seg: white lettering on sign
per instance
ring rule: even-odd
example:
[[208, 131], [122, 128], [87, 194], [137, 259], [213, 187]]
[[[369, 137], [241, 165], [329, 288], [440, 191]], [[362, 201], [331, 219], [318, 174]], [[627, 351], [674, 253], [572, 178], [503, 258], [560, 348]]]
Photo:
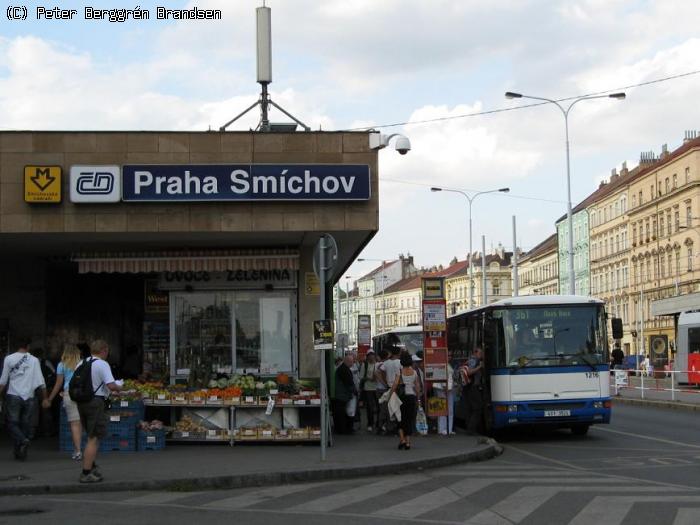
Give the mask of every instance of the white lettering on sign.
[[169, 195], [212, 194], [218, 194], [218, 182], [216, 178], [212, 176], [199, 177], [186, 170], [183, 178], [175, 176], [168, 177], [164, 176], [158, 176], [154, 178], [151, 172], [147, 171], [135, 171], [135, 193], [140, 195], [142, 189], [154, 184], [156, 194], [161, 195], [165, 193]]
[[322, 180], [318, 177], [311, 175], [310, 170], [305, 170], [303, 179], [298, 176], [286, 177], [288, 170], [283, 170], [280, 177], [258, 175], [251, 177], [247, 170], [237, 169], [231, 172], [231, 192], [238, 194], [245, 194], [251, 192], [255, 194], [282, 194], [318, 193], [323, 192], [336, 195], [342, 186], [344, 193], [350, 193], [353, 189], [356, 180], [355, 176], [326, 177]]

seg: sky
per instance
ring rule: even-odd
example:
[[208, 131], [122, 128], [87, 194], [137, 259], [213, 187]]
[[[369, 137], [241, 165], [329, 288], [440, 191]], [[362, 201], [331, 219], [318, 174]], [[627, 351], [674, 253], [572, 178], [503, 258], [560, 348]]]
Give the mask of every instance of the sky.
[[[500, 243], [513, 250], [512, 215], [516, 216], [518, 246], [527, 251], [555, 231], [554, 222], [567, 211], [564, 118], [553, 104], [422, 124], [426, 120], [521, 106], [529, 101], [504, 99], [505, 90], [554, 99], [603, 92], [700, 70], [700, 2], [689, 0], [316, 0], [266, 0], [272, 9], [273, 99], [313, 129], [338, 130], [372, 126], [386, 133], [403, 133], [411, 139], [412, 151], [401, 157], [390, 146], [379, 154], [380, 230], [360, 257], [389, 260], [410, 252], [417, 266], [447, 265], [454, 256], [464, 259], [468, 250], [467, 199], [456, 193], [430, 193], [431, 185], [471, 192], [510, 187], [510, 194], [481, 195], [473, 202], [473, 250], [480, 250], [482, 234], [488, 250]], [[263, 0], [144, 1], [138, 5], [151, 11], [151, 20], [114, 23], [82, 19], [83, 7], [134, 8], [137, 4], [114, 0], [91, 3], [63, 0], [60, 7], [79, 9], [75, 20], [35, 20], [33, 8], [43, 4], [27, 0], [28, 20], [7, 20], [5, 0], [0, 18], [0, 129], [71, 130], [204, 130], [219, 127], [259, 98], [259, 86], [255, 81], [255, 10]], [[659, 153], [664, 143], [672, 150], [681, 144], [685, 130], [700, 130], [700, 74], [628, 89], [626, 101], [605, 98], [581, 102], [570, 112], [571, 190], [574, 206], [625, 161], [632, 169], [643, 150]], [[156, 7], [221, 9], [221, 21], [155, 21]], [[371, 270], [377, 263], [355, 263], [346, 274], [356, 278]], [[259, 116], [254, 112], [229, 129], [255, 128]], [[287, 120], [282, 114], [272, 112], [271, 121]]]

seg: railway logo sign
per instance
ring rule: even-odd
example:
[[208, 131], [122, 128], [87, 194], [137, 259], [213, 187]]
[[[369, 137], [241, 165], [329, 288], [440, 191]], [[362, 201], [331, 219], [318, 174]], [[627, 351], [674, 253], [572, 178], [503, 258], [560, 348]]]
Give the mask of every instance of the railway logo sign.
[[61, 189], [62, 177], [62, 168], [59, 166], [25, 166], [24, 171], [24, 201], [28, 203], [34, 203], [47, 204], [60, 203], [62, 195]]
[[70, 172], [70, 196], [71, 202], [78, 203], [115, 203], [121, 201], [121, 171], [119, 166], [72, 166]]

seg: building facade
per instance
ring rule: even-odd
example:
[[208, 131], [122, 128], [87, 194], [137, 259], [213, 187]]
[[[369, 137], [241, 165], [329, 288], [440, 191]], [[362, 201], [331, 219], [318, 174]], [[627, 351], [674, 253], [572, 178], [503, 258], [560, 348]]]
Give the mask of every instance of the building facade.
[[558, 273], [559, 269], [558, 256], [557, 234], [555, 233], [543, 241], [521, 257], [518, 262], [518, 272], [519, 286], [518, 295], [557, 295], [559, 291], [559, 282]]
[[[589, 244], [589, 219], [587, 210], [582, 202], [572, 210], [573, 233], [575, 294], [580, 295], [590, 295], [590, 263]], [[569, 233], [569, 222], [565, 215], [556, 223], [558, 246], [559, 276], [559, 294], [569, 294], [569, 282], [570, 282], [568, 237]]]
[[668, 317], [652, 317], [650, 307], [652, 301], [697, 291], [700, 280], [700, 270], [697, 257], [700, 235], [698, 231], [700, 212], [700, 139], [687, 139], [682, 146], [669, 153], [664, 146], [660, 159], [639, 173], [629, 185], [630, 202], [629, 215], [629, 228], [631, 232], [630, 314], [632, 324], [635, 328], [637, 349], [656, 358], [661, 350], [670, 347], [674, 337], [673, 319]]
[[143, 365], [161, 379], [186, 379], [196, 367], [208, 367], [208, 373], [245, 371], [263, 374], [286, 372], [303, 377], [319, 377], [319, 362], [310, 328], [318, 315], [320, 287], [313, 271], [313, 250], [322, 233], [332, 233], [339, 246], [338, 259], [329, 284], [335, 282], [378, 229], [377, 152], [370, 148], [368, 133], [148, 132], [1, 132], [0, 139], [0, 322], [9, 334], [8, 351], [23, 337], [59, 356], [65, 347], [102, 338], [110, 344], [112, 365], [119, 368], [128, 354], [136, 352]]

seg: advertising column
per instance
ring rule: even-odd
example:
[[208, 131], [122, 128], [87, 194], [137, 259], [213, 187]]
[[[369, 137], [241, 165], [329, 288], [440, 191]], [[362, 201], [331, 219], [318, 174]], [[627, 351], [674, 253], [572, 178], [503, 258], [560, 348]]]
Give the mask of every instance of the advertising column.
[[[424, 360], [425, 387], [426, 393], [432, 392], [434, 383], [446, 383], [448, 371], [448, 354], [446, 336], [446, 303], [444, 289], [444, 278], [422, 278], [422, 292], [423, 298], [422, 305]], [[445, 416], [449, 413], [446, 399], [430, 394], [427, 398], [427, 416], [432, 417]]]

